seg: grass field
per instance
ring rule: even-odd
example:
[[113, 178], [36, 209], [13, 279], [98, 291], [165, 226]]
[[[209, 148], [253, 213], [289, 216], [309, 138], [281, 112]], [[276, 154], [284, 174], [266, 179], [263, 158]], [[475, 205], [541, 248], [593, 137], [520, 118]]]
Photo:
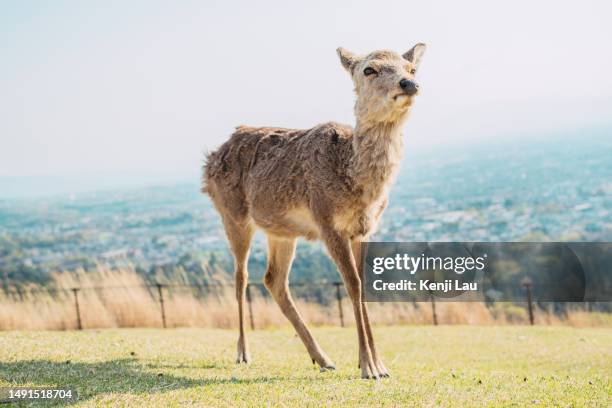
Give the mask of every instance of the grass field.
[[75, 332], [0, 332], [0, 386], [74, 387], [80, 393], [76, 405], [129, 406], [180, 406], [189, 405], [212, 406], [294, 405], [419, 406], [525, 406], [609, 406], [612, 399], [612, 328], [533, 327], [404, 326], [375, 328], [379, 348], [393, 377], [379, 381], [359, 379], [355, 328], [316, 328], [314, 334], [338, 367], [338, 371], [321, 373], [310, 361], [300, 341], [290, 329], [249, 332], [254, 362], [249, 366], [233, 364], [236, 335], [235, 330], [195, 329], [121, 329]]

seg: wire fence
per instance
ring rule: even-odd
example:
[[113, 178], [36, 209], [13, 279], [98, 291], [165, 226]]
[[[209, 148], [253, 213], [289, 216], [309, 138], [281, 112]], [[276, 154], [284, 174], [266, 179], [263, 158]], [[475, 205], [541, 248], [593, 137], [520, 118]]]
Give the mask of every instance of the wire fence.
[[[89, 286], [66, 288], [39, 288], [3, 290], [4, 294], [12, 296], [17, 299], [24, 300], [31, 294], [44, 293], [54, 295], [62, 293], [72, 296], [74, 307], [74, 317], [77, 329], [81, 331], [84, 327], [82, 315], [82, 305], [80, 301], [80, 294], [89, 291], [113, 291], [138, 288], [147, 290], [149, 294], [157, 303], [159, 307], [159, 316], [162, 328], [168, 328], [167, 317], [168, 310], [166, 306], [167, 298], [170, 291], [185, 289], [197, 290], [199, 294], [203, 294], [207, 291], [218, 289], [236, 288], [233, 283], [204, 283], [200, 284], [186, 283], [167, 283], [154, 282], [146, 284], [132, 285], [102, 286]], [[347, 296], [343, 282], [322, 281], [316, 282], [294, 282], [289, 285], [294, 288], [311, 289], [304, 293], [313, 293], [312, 289], [316, 286], [321, 290], [327, 291], [327, 297], [337, 303], [337, 313], [341, 327], [346, 326], [343, 301]], [[267, 296], [264, 284], [260, 282], [248, 282], [246, 289], [246, 300], [248, 308], [248, 319], [250, 327], [254, 331], [256, 318], [253, 308], [253, 288], [257, 288], [260, 295]], [[529, 317], [530, 325], [535, 325], [534, 314], [534, 303], [532, 299], [531, 286], [528, 282], [523, 285], [525, 296], [525, 307]], [[436, 300], [434, 296], [430, 296], [429, 303], [431, 310], [431, 324], [438, 325], [439, 321], [436, 309]], [[585, 304], [584, 307], [590, 306]]]

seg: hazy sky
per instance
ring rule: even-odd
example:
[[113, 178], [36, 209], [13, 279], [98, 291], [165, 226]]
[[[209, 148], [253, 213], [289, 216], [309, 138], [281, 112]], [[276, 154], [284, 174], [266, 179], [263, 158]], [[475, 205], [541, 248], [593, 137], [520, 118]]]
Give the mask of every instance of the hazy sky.
[[381, 47], [403, 52], [421, 40], [429, 46], [418, 75], [422, 90], [405, 132], [409, 147], [447, 143], [467, 143], [475, 139], [509, 137], [612, 124], [612, 45], [611, 2], [513, 1], [440, 2], [324, 1], [289, 2], [243, 1], [122, 1], [54, 2], [14, 0], [0, 3], [0, 176], [83, 176], [98, 174], [163, 180], [197, 175], [204, 149], [217, 147], [238, 124], [308, 127], [329, 120], [352, 123], [353, 88], [334, 51], [339, 45], [361, 54]]

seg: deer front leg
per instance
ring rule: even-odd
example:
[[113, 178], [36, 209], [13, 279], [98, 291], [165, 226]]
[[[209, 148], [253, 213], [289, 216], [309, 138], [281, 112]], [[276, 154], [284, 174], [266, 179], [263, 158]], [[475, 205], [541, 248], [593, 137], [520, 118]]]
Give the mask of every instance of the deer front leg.
[[[364, 300], [364, 294], [362, 289], [361, 296], [361, 300], [362, 304], [365, 328], [373, 359], [379, 373], [383, 377], [389, 377], [389, 373], [382, 361], [379, 357], [375, 346], [368, 313], [367, 305]], [[351, 244], [353, 256], [362, 282], [365, 280], [365, 272], [363, 266], [364, 259], [367, 242], [367, 238], [363, 237], [363, 243], [361, 239], [354, 239]]]
[[358, 337], [359, 345], [359, 363], [361, 370], [361, 377], [379, 379], [379, 372], [373, 358], [365, 326], [365, 322], [363, 310], [361, 281], [351, 250], [349, 239], [343, 237], [336, 231], [330, 228], [322, 230], [323, 239], [332, 258], [335, 262], [341, 274], [345, 284], [353, 306]]

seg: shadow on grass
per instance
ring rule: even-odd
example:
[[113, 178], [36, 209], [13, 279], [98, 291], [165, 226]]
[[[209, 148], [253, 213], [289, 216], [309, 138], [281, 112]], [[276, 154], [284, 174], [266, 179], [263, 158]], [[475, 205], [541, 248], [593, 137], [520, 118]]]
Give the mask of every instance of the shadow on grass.
[[218, 368], [217, 364], [191, 364], [177, 363], [179, 364], [171, 363], [143, 363], [147, 368], [154, 369], [211, 369]]
[[[33, 384], [37, 387], [64, 389], [69, 388], [77, 391], [78, 399], [67, 403], [72, 403], [87, 400], [101, 394], [114, 393], [147, 394], [162, 393], [170, 391], [208, 385], [237, 384], [246, 384], [272, 382], [282, 379], [278, 377], [260, 377], [249, 379], [218, 378], [196, 379], [178, 376], [170, 374], [147, 371], [149, 367], [165, 368], [172, 366], [148, 364], [134, 359], [118, 359], [109, 361], [88, 363], [80, 362], [61, 362], [45, 360], [32, 360], [13, 362], [0, 362], [0, 380], [9, 386], [22, 387], [26, 384]], [[215, 365], [202, 365], [194, 368], [206, 369], [215, 368]], [[57, 399], [54, 403], [61, 403]]]

